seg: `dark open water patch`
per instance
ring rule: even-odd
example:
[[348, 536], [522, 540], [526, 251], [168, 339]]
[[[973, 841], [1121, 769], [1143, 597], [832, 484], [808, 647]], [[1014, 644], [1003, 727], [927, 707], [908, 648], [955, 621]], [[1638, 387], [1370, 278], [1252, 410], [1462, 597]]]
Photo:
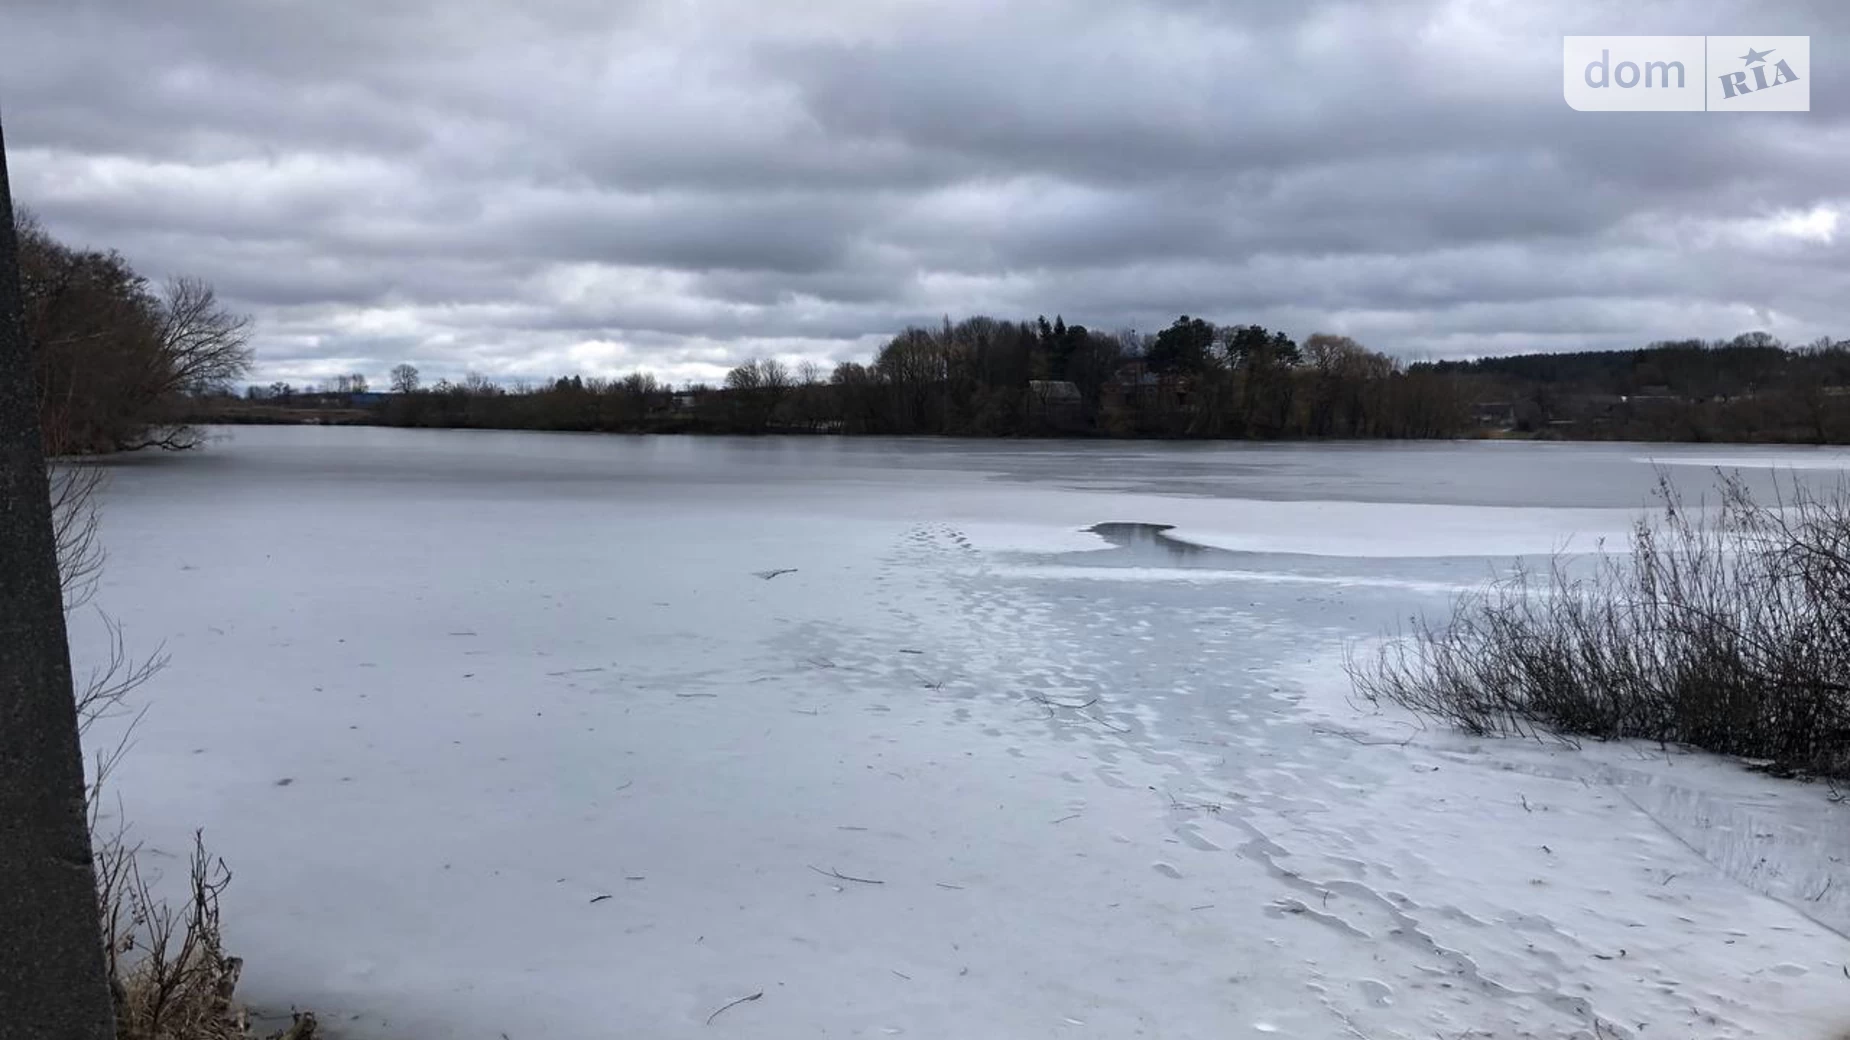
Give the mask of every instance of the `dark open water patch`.
[[1086, 530], [1105, 539], [1115, 549], [1100, 551], [1113, 554], [1118, 565], [1166, 565], [1173, 566], [1206, 565], [1202, 558], [1220, 554], [1231, 557], [1240, 555], [1185, 541], [1169, 535], [1174, 525], [1151, 523], [1107, 522], [1094, 525]]

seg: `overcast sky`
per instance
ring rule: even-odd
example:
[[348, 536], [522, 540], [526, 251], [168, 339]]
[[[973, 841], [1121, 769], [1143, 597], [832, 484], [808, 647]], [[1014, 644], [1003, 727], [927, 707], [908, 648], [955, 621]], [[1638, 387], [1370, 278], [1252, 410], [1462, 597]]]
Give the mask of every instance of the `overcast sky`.
[[[1181, 313], [1308, 333], [1333, 330], [1408, 358], [1640, 345], [1653, 339], [1768, 330], [1788, 341], [1849, 336], [1850, 78], [1850, 4], [1837, 0], [1554, 2], [1547, 0], [801, 0], [365, 0], [6, 0], [0, 11], [0, 96], [17, 199], [68, 242], [119, 249], [147, 275], [200, 274], [254, 319], [259, 378], [304, 382], [411, 361], [430, 379], [471, 370], [499, 378], [650, 370], [670, 380], [712, 379], [743, 358], [861, 360], [903, 325], [979, 313], [1153, 331]], [[1578, 113], [1562, 100], [1562, 34], [1811, 34], [1810, 114]]]

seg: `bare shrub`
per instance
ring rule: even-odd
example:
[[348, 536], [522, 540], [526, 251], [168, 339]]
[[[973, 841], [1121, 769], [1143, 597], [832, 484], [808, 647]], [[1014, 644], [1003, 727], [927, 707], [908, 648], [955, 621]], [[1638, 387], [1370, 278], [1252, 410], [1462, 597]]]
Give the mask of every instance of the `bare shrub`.
[[1633, 527], [1629, 554], [1588, 561], [1559, 556], [1539, 575], [1521, 569], [1457, 600], [1449, 620], [1416, 619], [1371, 658], [1349, 661], [1351, 680], [1364, 697], [1392, 702], [1475, 734], [1647, 739], [1771, 761], [1780, 770], [1850, 776], [1850, 484], [1816, 493], [1794, 479], [1771, 504], [1757, 502], [1739, 477], [1723, 476], [1718, 509], [1688, 508], [1667, 480], [1659, 478], [1660, 511]]
[[137, 846], [126, 845], [119, 836], [99, 844], [96, 856], [100, 905], [106, 940], [105, 950], [119, 1037], [153, 1040], [215, 1040], [245, 1037], [247, 1021], [231, 1000], [242, 962], [224, 954], [220, 941], [219, 896], [231, 878], [223, 863], [206, 854], [201, 836], [196, 833], [190, 873], [190, 897], [183, 912], [153, 895], [140, 869]]
[[[154, 894], [140, 867], [139, 846], [127, 843], [121, 831], [97, 837], [95, 854], [99, 903], [105, 940], [105, 958], [119, 1040], [249, 1040], [250, 1017], [234, 998], [243, 962], [223, 952], [219, 899], [232, 877], [222, 860], [208, 854], [200, 832], [195, 832], [184, 902], [178, 907]], [[289, 1027], [274, 1035], [277, 1040], [312, 1040], [317, 1024], [313, 1014], [297, 1013]], [[93, 804], [91, 829], [95, 832], [97, 819]]]
[[[195, 832], [185, 889], [179, 902], [169, 901], [153, 890], [156, 879], [143, 875], [140, 844], [130, 844], [122, 827], [107, 833], [100, 828], [101, 780], [90, 787], [91, 830], [107, 976], [112, 996], [118, 1040], [250, 1040], [249, 1013], [234, 999], [243, 961], [224, 952], [219, 899], [232, 880], [228, 867], [206, 850], [202, 832]], [[318, 1025], [312, 1013], [296, 1013], [290, 1026], [274, 1034], [272, 1040], [313, 1040]]]

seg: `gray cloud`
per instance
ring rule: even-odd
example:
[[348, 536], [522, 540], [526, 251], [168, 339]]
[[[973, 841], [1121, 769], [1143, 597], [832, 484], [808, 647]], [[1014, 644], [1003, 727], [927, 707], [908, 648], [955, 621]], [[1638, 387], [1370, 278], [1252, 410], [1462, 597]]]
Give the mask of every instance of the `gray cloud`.
[[[1599, 1], [1395, 0], [1374, 3], [1175, 0], [813, 0], [809, 3], [390, 0], [362, 5], [228, 0], [13, 0], [0, 22], [0, 78], [16, 192], [58, 235], [119, 249], [152, 276], [196, 272], [256, 318], [261, 378], [307, 379], [412, 360], [433, 377], [474, 369], [511, 378], [649, 368], [672, 379], [711, 378], [751, 354], [830, 361], [864, 356], [900, 326], [949, 314], [1063, 315], [1096, 327], [1154, 329], [1180, 313], [1342, 333], [1408, 357], [1605, 347], [1763, 327], [1793, 341], [1850, 333], [1846, 159], [1850, 9], [1829, 0], [1767, 2], [1741, 13], [1704, 0], [1665, 0], [1616, 10]], [[1812, 33], [1811, 114], [1744, 116], [1575, 113], [1562, 103], [1558, 75], [1562, 33]]]

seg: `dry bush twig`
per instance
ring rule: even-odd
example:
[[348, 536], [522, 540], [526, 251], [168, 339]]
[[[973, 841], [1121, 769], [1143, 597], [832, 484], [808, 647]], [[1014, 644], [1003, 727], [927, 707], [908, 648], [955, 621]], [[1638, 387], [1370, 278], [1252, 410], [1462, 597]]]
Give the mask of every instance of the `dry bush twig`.
[[54, 533], [66, 614], [88, 602], [94, 594], [105, 556], [99, 540], [100, 519], [95, 501], [103, 482], [105, 471], [96, 465], [58, 458], [48, 467]]

